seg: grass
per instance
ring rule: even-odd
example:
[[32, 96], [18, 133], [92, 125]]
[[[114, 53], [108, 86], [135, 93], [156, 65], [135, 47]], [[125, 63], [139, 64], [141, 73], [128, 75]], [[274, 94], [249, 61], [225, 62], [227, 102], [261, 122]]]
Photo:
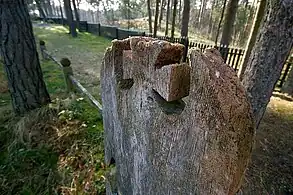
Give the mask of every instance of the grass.
[[[2, 69], [0, 69], [0, 194], [101, 194], [105, 194], [105, 177], [109, 169], [103, 162], [104, 155], [102, 117], [90, 103], [77, 95], [69, 98], [65, 91], [63, 76], [58, 66], [50, 61], [42, 61], [42, 67], [45, 81], [53, 101], [49, 106], [35, 111], [22, 118], [15, 117], [12, 111], [10, 97], [5, 76]], [[260, 127], [257, 132], [255, 147], [252, 157], [252, 161], [247, 171], [241, 191], [245, 194], [292, 194], [293, 188], [293, 153], [292, 148], [293, 130], [293, 99], [282, 94], [276, 92], [272, 98]], [[109, 40], [83, 33], [76, 39], [70, 38], [66, 33], [66, 28], [58, 26], [48, 27], [38, 26], [34, 28], [37, 37], [46, 41], [48, 50], [60, 59], [68, 56], [72, 61], [75, 74], [87, 85], [88, 89], [94, 89], [91, 85], [98, 87], [99, 64], [104, 50], [109, 44]], [[95, 97], [100, 97], [98, 92]], [[93, 73], [93, 79], [90, 78]]]
[[89, 33], [79, 33], [77, 38], [73, 38], [68, 35], [68, 29], [60, 25], [49, 25], [34, 24], [34, 32], [36, 36], [37, 40], [44, 40], [46, 43], [47, 51], [59, 60], [66, 57], [71, 61], [71, 65], [73, 69], [75, 77], [97, 98], [101, 97], [100, 96], [99, 80], [100, 72], [100, 68], [105, 49], [111, 45], [111, 41], [102, 37], [96, 36]]
[[[103, 130], [101, 114], [91, 104], [81, 97], [75, 96], [69, 99], [65, 91], [65, 87], [62, 73], [58, 66], [50, 61], [42, 62], [42, 68], [47, 87], [53, 101], [49, 106], [37, 110], [24, 117], [15, 117], [12, 111], [10, 96], [7, 89], [7, 85], [2, 85], [0, 95], [0, 194], [90, 194], [105, 194], [105, 175], [107, 168], [103, 162], [104, 158], [103, 143]], [[0, 83], [7, 82], [2, 69], [0, 71]]]

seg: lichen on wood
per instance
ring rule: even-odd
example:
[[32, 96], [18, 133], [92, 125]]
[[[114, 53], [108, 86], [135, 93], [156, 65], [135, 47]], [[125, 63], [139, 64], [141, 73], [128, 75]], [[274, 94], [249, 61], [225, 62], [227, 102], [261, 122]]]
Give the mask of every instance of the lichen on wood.
[[[111, 47], [106, 51], [101, 70], [101, 81], [103, 108], [103, 115], [105, 134], [105, 160], [108, 165], [111, 159], [115, 159], [117, 171], [117, 186], [119, 194], [218, 194], [235, 194], [240, 187], [241, 181], [250, 158], [255, 130], [250, 107], [244, 89], [232, 68], [226, 65], [216, 49], [207, 49], [204, 54], [194, 48], [190, 51], [188, 63], [181, 63], [184, 47], [179, 44], [173, 44], [155, 39], [143, 37], [133, 37], [125, 40], [114, 40]], [[107, 192], [111, 191], [111, 186], [107, 185]], [[122, 83], [126, 83], [123, 87]]]

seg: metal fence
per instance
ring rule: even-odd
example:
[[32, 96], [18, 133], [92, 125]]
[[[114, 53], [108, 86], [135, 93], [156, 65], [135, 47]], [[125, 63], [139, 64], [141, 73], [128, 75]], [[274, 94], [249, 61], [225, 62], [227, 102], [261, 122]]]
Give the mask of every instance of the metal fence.
[[[239, 69], [241, 64], [241, 63], [245, 50], [238, 48], [227, 47], [226, 45], [222, 45], [218, 46], [201, 43], [192, 41], [187, 38], [172, 38], [165, 36], [157, 36], [156, 38], [174, 43], [180, 43], [185, 46], [185, 50], [183, 56], [183, 60], [185, 60], [187, 56], [188, 50], [193, 47], [199, 48], [202, 51], [209, 47], [213, 47], [219, 50], [226, 64], [230, 65], [237, 73]], [[121, 29], [117, 27], [111, 26], [104, 26], [100, 24], [89, 23], [86, 21], [80, 21], [79, 25], [79, 32], [88, 32], [96, 35], [105, 37], [111, 39], [123, 39], [127, 38], [131, 36], [147, 36], [151, 37], [154, 35], [138, 31], [134, 31], [125, 29]], [[283, 85], [293, 64], [293, 58], [291, 55], [285, 63], [282, 72], [282, 74], [277, 84], [277, 87], [281, 88]], [[57, 24], [67, 24], [67, 20], [59, 18], [47, 18], [52, 21]]]

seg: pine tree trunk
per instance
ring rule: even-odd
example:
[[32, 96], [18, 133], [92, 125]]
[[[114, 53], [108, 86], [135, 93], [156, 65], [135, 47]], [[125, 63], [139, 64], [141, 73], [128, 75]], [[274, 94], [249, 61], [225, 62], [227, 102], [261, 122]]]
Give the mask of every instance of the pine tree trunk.
[[159, 12], [160, 0], [156, 0], [155, 16], [154, 27], [154, 37], [158, 36], [157, 35], [158, 25]]
[[73, 19], [73, 16], [71, 6], [70, 0], [64, 0], [64, 7], [66, 14], [67, 20], [68, 26], [69, 24], [70, 33], [72, 36], [73, 37], [77, 37], [76, 24]]
[[225, 14], [225, 18], [224, 22], [222, 35], [221, 42], [222, 45], [226, 45], [228, 47], [231, 40], [232, 33], [233, 31], [233, 27], [237, 11], [238, 5], [239, 0], [229, 0]]
[[50, 98], [43, 80], [43, 76], [39, 60], [31, 23], [26, 4], [24, 0], [7, 0], [5, 1], [0, 1], [0, 14], [1, 22], [0, 31], [2, 39], [1, 50], [7, 75], [9, 86], [9, 90], [11, 94], [13, 107], [16, 114], [22, 115], [29, 111], [40, 107], [49, 103], [50, 102]]
[[181, 33], [181, 37], [187, 37], [188, 35], [188, 27], [189, 23], [190, 11], [190, 0], [184, 0], [184, 6], [183, 10], [182, 23]]
[[169, 21], [170, 9], [170, 1], [172, 0], [167, 0], [167, 4], [166, 19], [166, 23], [165, 32], [165, 36], [168, 36], [169, 28], [168, 23], [169, 25]]
[[48, 9], [48, 13], [49, 17], [52, 17], [53, 16], [53, 12], [51, 2], [51, 0], [46, 0], [47, 7]]
[[35, 0], [36, 5], [38, 9], [40, 16], [41, 17], [45, 20], [44, 21], [48, 22], [47, 21], [47, 18], [45, 13], [41, 5], [40, 0]]
[[243, 59], [241, 63], [240, 69], [238, 73], [240, 80], [244, 79], [243, 78], [244, 73], [247, 66], [248, 61], [252, 50], [255, 44], [258, 33], [265, 11], [266, 4], [266, 0], [261, 0], [257, 10], [256, 15], [254, 21], [249, 39], [246, 47]]
[[281, 90], [283, 93], [287, 93], [289, 95], [293, 97], [293, 70], [292, 66], [293, 62], [293, 53], [290, 58], [289, 56], [288, 62], [289, 61], [290, 64], [291, 62], [291, 69], [289, 73], [286, 81], [284, 85]]
[[201, 30], [203, 25], [203, 20], [206, 8], [206, 6], [207, 0], [201, 0], [201, 5], [199, 14], [198, 23], [198, 29]]
[[171, 34], [171, 38], [174, 38], [175, 28], [176, 18], [177, 6], [178, 0], [174, 0], [173, 5], [173, 12], [172, 21]]
[[242, 82], [246, 89], [253, 109], [255, 124], [258, 126], [262, 118], [275, 86], [275, 85], [279, 78], [285, 61], [286, 60], [293, 45], [293, 0], [275, 0], [273, 1], [268, 1], [266, 15], [261, 31], [258, 35], [257, 40], [249, 59]]
[[182, 11], [181, 13], [182, 7], [182, 2], [183, 1], [179, 0], [179, 4], [178, 15], [178, 25], [180, 29], [181, 24], [182, 20], [181, 22], [181, 15]]
[[79, 28], [80, 18], [78, 10], [76, 4], [76, 0], [72, 0], [72, 3], [74, 10], [76, 21], [76, 25], [79, 30]]
[[150, 1], [152, 0], [147, 0], [147, 5], [148, 13], [148, 17], [149, 29], [149, 33], [152, 33], [152, 17], [151, 6], [151, 2]]
[[213, 13], [216, 2], [216, 0], [212, 0], [212, 5], [209, 17], [208, 33], [210, 35], [212, 33], [213, 27]]
[[161, 29], [161, 24], [163, 17], [164, 10], [165, 4], [166, 3], [165, 0], [162, 0], [161, 3], [160, 14], [159, 18], [159, 22], [158, 27], [159, 25], [159, 29]]
[[217, 30], [215, 40], [215, 45], [217, 45], [218, 39], [220, 33], [221, 25], [223, 20], [226, 7], [226, 4], [227, 0], [224, 0], [223, 6], [220, 19]]

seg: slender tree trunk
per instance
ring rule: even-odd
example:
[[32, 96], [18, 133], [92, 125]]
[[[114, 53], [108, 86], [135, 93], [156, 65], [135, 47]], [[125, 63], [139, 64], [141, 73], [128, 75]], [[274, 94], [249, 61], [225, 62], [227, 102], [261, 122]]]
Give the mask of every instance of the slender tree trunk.
[[198, 29], [201, 30], [203, 25], [203, 20], [205, 13], [207, 0], [201, 0], [201, 4], [200, 9], [198, 21]]
[[213, 13], [216, 2], [216, 0], [212, 0], [212, 5], [209, 17], [208, 33], [210, 35], [212, 31], [213, 25]]
[[225, 14], [225, 18], [224, 22], [222, 35], [221, 42], [222, 45], [226, 45], [228, 47], [231, 40], [232, 33], [233, 31], [233, 27], [235, 19], [236, 14], [237, 12], [238, 4], [239, 0], [229, 0]]
[[190, 0], [184, 0], [184, 5], [183, 10], [182, 21], [181, 36], [182, 37], [187, 37], [188, 35], [188, 27], [189, 23], [190, 11]]
[[79, 30], [79, 28], [80, 18], [78, 10], [76, 4], [76, 0], [72, 0], [72, 3], [74, 10], [76, 21], [76, 25]]
[[171, 38], [174, 38], [175, 28], [176, 17], [177, 7], [178, 0], [174, 0], [173, 5], [173, 12], [172, 23], [171, 34]]
[[45, 13], [41, 5], [40, 0], [35, 0], [36, 5], [40, 14], [40, 15], [44, 20], [45, 21], [47, 22], [47, 18]]
[[77, 37], [76, 27], [76, 23], [73, 20], [73, 16], [71, 6], [70, 0], [64, 0], [64, 6], [66, 14], [68, 25], [69, 25], [70, 33], [72, 36], [73, 37]]
[[164, 9], [166, 1], [164, 0], [162, 0], [161, 3], [160, 13], [159, 20], [159, 25], [158, 23], [159, 29], [161, 29], [161, 24], [163, 17]]
[[4, 63], [9, 85], [9, 90], [11, 95], [13, 108], [16, 114], [22, 115], [29, 111], [40, 107], [49, 103], [50, 102], [50, 98], [43, 80], [43, 76], [39, 60], [31, 23], [25, 0], [7, 0], [5, 1], [0, 1], [0, 18], [1, 22], [0, 29], [0, 36], [2, 37], [1, 52], [3, 56]]
[[147, 0], [147, 4], [148, 14], [149, 30], [150, 33], [152, 33], [152, 15], [151, 6], [151, 2], [150, 1], [152, 0]]
[[221, 14], [220, 20], [218, 26], [216, 35], [215, 40], [215, 45], [217, 45], [218, 39], [220, 33], [221, 25], [223, 20], [226, 7], [226, 4], [227, 0], [224, 0], [223, 8]]
[[178, 17], [178, 23], [180, 25], [178, 25], [180, 29], [181, 25], [181, 21], [182, 23], [181, 18], [182, 3], [181, 0], [179, 0], [179, 4]]
[[261, 31], [258, 35], [257, 40], [249, 59], [246, 70], [245, 70], [242, 82], [247, 91], [251, 105], [252, 105], [255, 122], [257, 128], [264, 114], [276, 83], [280, 76], [285, 60], [286, 60], [293, 45], [293, 0], [275, 0], [273, 1], [268, 1], [266, 15]]
[[46, 0], [47, 7], [48, 9], [48, 13], [49, 17], [52, 17], [53, 16], [53, 12], [51, 2], [51, 0]]
[[168, 36], [169, 28], [168, 23], [169, 25], [169, 21], [170, 9], [170, 1], [172, 0], [167, 0], [167, 4], [166, 17], [166, 23], [165, 32], [165, 36]]
[[160, 0], [156, 0], [155, 16], [154, 27], [154, 37], [158, 36], [157, 35], [158, 26], [158, 22], [159, 12]]
[[[281, 90], [283, 93], [287, 93], [289, 95], [293, 97], [293, 69], [291, 66], [291, 69], [289, 73], [286, 81], [284, 85]], [[292, 53], [291, 58], [290, 56], [288, 60], [292, 65], [293, 63], [293, 55]]]
[[244, 56], [241, 63], [240, 69], [238, 73], [240, 80], [244, 79], [243, 78], [244, 73], [247, 66], [248, 61], [251, 54], [251, 52], [255, 44], [256, 40], [259, 30], [265, 11], [266, 4], [266, 0], [261, 0], [257, 10], [256, 15], [254, 21], [249, 39], [245, 50]]

